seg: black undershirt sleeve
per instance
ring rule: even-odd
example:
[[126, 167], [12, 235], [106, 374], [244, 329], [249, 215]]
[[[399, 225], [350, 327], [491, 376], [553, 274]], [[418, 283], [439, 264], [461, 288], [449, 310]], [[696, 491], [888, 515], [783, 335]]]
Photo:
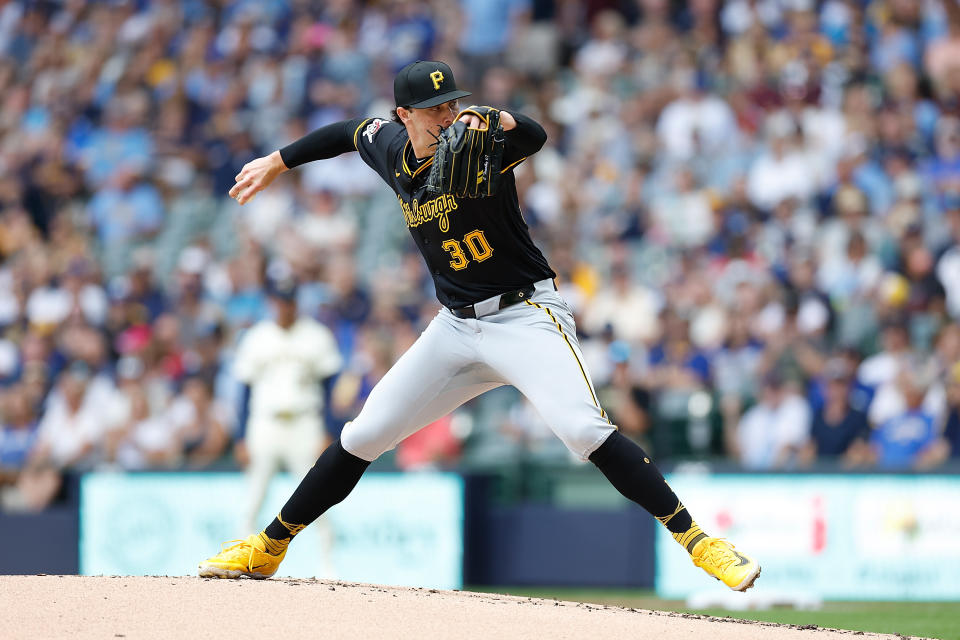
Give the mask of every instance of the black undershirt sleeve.
[[522, 157], [532, 155], [541, 149], [546, 141], [547, 135], [542, 126], [530, 117], [510, 111], [517, 124], [516, 128], [505, 132], [505, 138], [508, 144]]
[[352, 120], [342, 121], [321, 127], [280, 149], [280, 155], [286, 167], [291, 169], [311, 161], [332, 158], [345, 153], [356, 150], [354, 143], [354, 135], [366, 118], [357, 118]]

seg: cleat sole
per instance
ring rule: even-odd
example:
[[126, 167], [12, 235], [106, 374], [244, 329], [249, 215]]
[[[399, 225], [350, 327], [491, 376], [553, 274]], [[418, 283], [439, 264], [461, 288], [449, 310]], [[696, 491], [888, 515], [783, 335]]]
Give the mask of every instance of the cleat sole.
[[236, 579], [240, 577], [243, 572], [239, 570], [231, 570], [208, 565], [206, 566], [201, 566], [198, 571], [198, 576], [205, 578]]
[[743, 582], [735, 587], [732, 587], [734, 591], [743, 592], [748, 590], [753, 587], [762, 570], [758, 564], [756, 572], [751, 575], [747, 576]]
[[231, 579], [238, 579], [244, 576], [259, 580], [266, 579], [272, 576], [254, 572], [249, 572], [241, 570], [236, 570], [226, 569], [211, 565], [204, 565], [199, 567], [198, 572], [199, 577], [206, 578]]

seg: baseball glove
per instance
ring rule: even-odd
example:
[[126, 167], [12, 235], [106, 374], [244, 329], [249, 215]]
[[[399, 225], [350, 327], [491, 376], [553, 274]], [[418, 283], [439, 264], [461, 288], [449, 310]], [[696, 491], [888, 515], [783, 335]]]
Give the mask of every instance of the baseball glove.
[[[500, 113], [498, 109], [482, 106], [470, 106], [459, 114], [457, 120], [449, 127], [441, 131], [437, 139], [433, 162], [426, 184], [427, 192], [447, 194], [465, 198], [479, 198], [494, 195], [499, 185], [502, 159], [504, 148], [504, 131], [500, 124]], [[467, 114], [477, 115], [483, 123], [481, 129], [471, 129], [460, 119]]]

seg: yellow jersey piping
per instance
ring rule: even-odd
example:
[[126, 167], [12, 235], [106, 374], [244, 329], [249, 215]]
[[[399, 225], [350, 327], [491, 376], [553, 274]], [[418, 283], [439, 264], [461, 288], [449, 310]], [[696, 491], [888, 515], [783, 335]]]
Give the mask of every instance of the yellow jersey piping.
[[363, 120], [360, 124], [356, 129], [353, 136], [353, 141], [355, 148], [359, 151], [357, 141], [358, 134], [361, 128], [372, 119], [368, 118]]
[[548, 316], [557, 328], [574, 357], [590, 392], [591, 397], [595, 405], [601, 411], [601, 417], [610, 422], [604, 411], [600, 406], [590, 381], [586, 374], [585, 368], [576, 353], [569, 339], [563, 330], [560, 324], [549, 309], [542, 306], [529, 300], [525, 300], [526, 305], [534, 306], [546, 312]]

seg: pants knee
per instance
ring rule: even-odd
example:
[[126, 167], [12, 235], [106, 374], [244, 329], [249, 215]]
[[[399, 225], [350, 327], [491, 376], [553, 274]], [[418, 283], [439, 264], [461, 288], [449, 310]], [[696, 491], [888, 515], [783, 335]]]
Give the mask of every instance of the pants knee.
[[569, 450], [585, 462], [589, 457], [617, 428], [613, 425], [604, 423], [599, 425], [592, 425], [585, 427], [584, 424], [564, 426], [554, 430]]
[[352, 420], [344, 426], [340, 438], [341, 444], [347, 452], [364, 460], [372, 462], [395, 445], [392, 441], [381, 429], [372, 428], [368, 425], [359, 424]]

